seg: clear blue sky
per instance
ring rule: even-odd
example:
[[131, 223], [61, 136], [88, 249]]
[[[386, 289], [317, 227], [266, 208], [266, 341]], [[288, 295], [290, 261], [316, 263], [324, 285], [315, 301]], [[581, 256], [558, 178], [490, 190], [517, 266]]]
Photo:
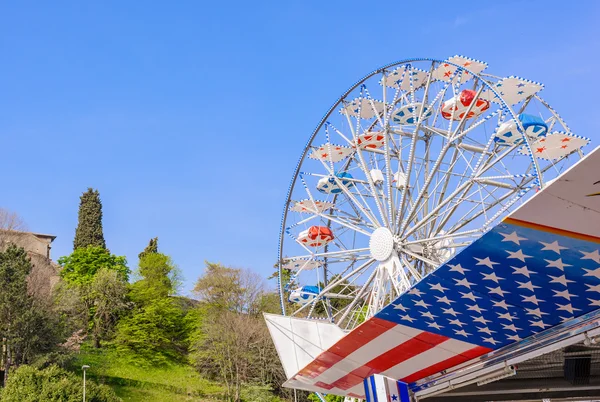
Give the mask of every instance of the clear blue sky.
[[488, 73], [521, 76], [547, 84], [542, 94], [567, 121], [575, 133], [590, 137], [600, 145], [599, 121], [600, 1], [478, 1], [380, 2], [320, 0], [280, 2], [192, 1], [0, 2], [0, 125], [2, 176], [0, 205], [21, 214], [32, 230], [58, 235], [52, 252], [55, 259], [71, 251], [80, 193], [90, 187], [99, 188], [103, 200], [105, 237], [112, 252], [127, 256], [133, 268], [138, 254], [151, 237], [159, 236], [161, 251], [171, 255], [185, 275], [187, 292], [201, 273], [206, 260], [250, 268], [268, 276], [276, 257], [281, 210], [291, 175], [306, 140], [322, 115], [342, 92], [364, 74], [387, 62], [413, 57], [445, 58], [458, 53], [489, 62]]

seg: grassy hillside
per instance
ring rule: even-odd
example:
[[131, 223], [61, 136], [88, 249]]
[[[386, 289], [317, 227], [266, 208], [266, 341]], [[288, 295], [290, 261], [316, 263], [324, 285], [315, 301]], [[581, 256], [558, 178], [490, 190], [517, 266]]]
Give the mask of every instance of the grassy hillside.
[[[87, 371], [87, 376], [98, 382], [109, 385], [124, 402], [154, 402], [223, 401], [224, 387], [218, 383], [202, 378], [191, 366], [184, 364], [172, 364], [166, 367], [143, 367], [135, 366], [127, 356], [121, 355], [109, 346], [99, 349], [95, 349], [88, 344], [83, 344], [80, 353], [72, 364], [72, 370], [81, 375], [81, 366], [85, 364], [91, 366]], [[270, 390], [264, 387], [253, 386], [243, 389], [243, 400], [249, 402], [280, 402], [281, 400], [273, 395]]]
[[81, 366], [85, 364], [90, 366], [87, 372], [89, 377], [112, 387], [125, 402], [172, 401], [172, 402], [220, 400], [223, 393], [223, 386], [202, 378], [191, 366], [180, 364], [172, 364], [166, 367], [142, 367], [136, 366], [125, 356], [120, 355], [113, 349], [108, 347], [98, 350], [93, 348], [89, 345], [83, 345], [80, 353], [73, 364], [73, 369], [81, 374]]

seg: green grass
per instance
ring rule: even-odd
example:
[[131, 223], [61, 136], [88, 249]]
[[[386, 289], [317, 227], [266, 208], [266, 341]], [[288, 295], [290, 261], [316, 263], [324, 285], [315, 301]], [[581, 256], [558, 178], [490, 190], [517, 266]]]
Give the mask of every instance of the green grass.
[[97, 350], [87, 345], [83, 345], [80, 353], [73, 364], [74, 370], [80, 372], [82, 365], [86, 364], [91, 367], [87, 370], [88, 377], [111, 386], [120, 397], [126, 402], [136, 402], [163, 401], [176, 402], [221, 400], [224, 390], [221, 385], [203, 378], [190, 366], [183, 364], [173, 364], [163, 367], [141, 367], [133, 365], [128, 357], [120, 355], [109, 346]]

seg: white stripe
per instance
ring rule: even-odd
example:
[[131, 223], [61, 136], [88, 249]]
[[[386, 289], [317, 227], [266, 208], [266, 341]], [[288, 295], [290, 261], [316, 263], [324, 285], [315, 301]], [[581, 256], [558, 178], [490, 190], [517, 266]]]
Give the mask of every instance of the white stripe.
[[[391, 349], [407, 341], [413, 337], [423, 332], [423, 331], [412, 329], [409, 331], [402, 328], [402, 332], [398, 331], [388, 330], [361, 347], [337, 363], [320, 375], [313, 379], [313, 383], [321, 381], [325, 383], [330, 384], [336, 381], [352, 371], [364, 365], [375, 358], [387, 352]], [[410, 333], [410, 337], [405, 333]]]
[[394, 378], [401, 379], [421, 370], [429, 367], [478, 346], [453, 339], [450, 339], [422, 353], [402, 362], [386, 371], [382, 374]]

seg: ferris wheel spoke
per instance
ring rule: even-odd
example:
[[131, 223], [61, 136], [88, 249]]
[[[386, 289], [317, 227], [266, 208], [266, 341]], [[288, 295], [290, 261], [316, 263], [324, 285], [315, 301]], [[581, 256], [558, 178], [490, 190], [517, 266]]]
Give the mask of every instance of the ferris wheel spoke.
[[[358, 156], [359, 166], [362, 170], [367, 179], [370, 189], [370, 191], [375, 201], [376, 206], [380, 216], [385, 226], [387, 219], [385, 214], [383, 211], [381, 203], [379, 198], [377, 194], [377, 190], [373, 182], [370, 172], [367, 168], [365, 161], [358, 139], [358, 125], [356, 130], [352, 127], [352, 123], [349, 114], [345, 112], [345, 115], [348, 121], [348, 124], [351, 130], [354, 141], [356, 145], [356, 155]], [[362, 103], [359, 106], [359, 115], [361, 109]]]
[[[421, 108], [420, 117], [415, 124], [415, 128], [412, 135], [408, 158], [408, 163], [406, 175], [406, 184], [402, 190], [400, 206], [397, 212], [395, 227], [400, 228], [400, 221], [404, 216], [404, 210], [407, 194], [407, 189], [409, 188], [411, 181], [411, 175], [413, 168], [413, 159], [415, 155], [415, 150], [420, 124], [421, 126], [422, 114], [425, 108]], [[438, 92], [431, 105], [435, 105], [436, 101], [442, 98], [449, 84], [458, 70], [456, 70], [452, 75], [450, 81], [444, 84], [442, 90]], [[425, 88], [425, 93], [428, 93], [431, 81], [434, 66], [434, 62], [432, 64]], [[397, 234], [400, 230], [396, 230]]]
[[368, 204], [367, 204], [363, 197], [364, 204], [360, 203], [342, 182], [329, 167], [322, 161], [320, 161], [329, 174], [329, 177], [333, 178], [336, 183], [339, 187], [343, 194], [361, 210], [365, 217], [369, 219], [374, 226], [380, 227], [381, 225], [378, 221], [376, 217], [371, 214], [368, 208]]
[[[347, 279], [352, 276], [362, 271], [376, 260], [372, 258], [341, 278], [332, 283], [330, 283], [325, 287], [319, 293], [316, 297], [315, 300], [323, 299], [323, 295], [325, 294], [334, 287], [342, 281]], [[311, 305], [309, 304], [305, 304], [296, 310], [293, 315], [296, 315]]]
[[362, 252], [368, 252], [370, 248], [366, 247], [367, 248], [363, 248], [349, 249], [329, 252], [312, 252], [307, 255], [296, 256], [288, 258], [291, 261], [310, 258], [318, 258], [333, 257], [350, 256]]
[[[439, 154], [437, 159], [426, 178], [422, 188], [417, 196], [412, 208], [408, 212], [400, 228], [400, 233], [404, 230], [412, 218], [416, 208], [422, 200], [425, 193], [428, 189], [433, 179], [452, 144], [456, 141], [461, 141], [466, 134], [461, 132], [459, 135], [459, 131], [464, 125], [467, 117], [475, 105], [484, 87], [481, 86], [465, 112], [458, 125], [447, 140]], [[455, 116], [453, 112], [451, 116]]]

